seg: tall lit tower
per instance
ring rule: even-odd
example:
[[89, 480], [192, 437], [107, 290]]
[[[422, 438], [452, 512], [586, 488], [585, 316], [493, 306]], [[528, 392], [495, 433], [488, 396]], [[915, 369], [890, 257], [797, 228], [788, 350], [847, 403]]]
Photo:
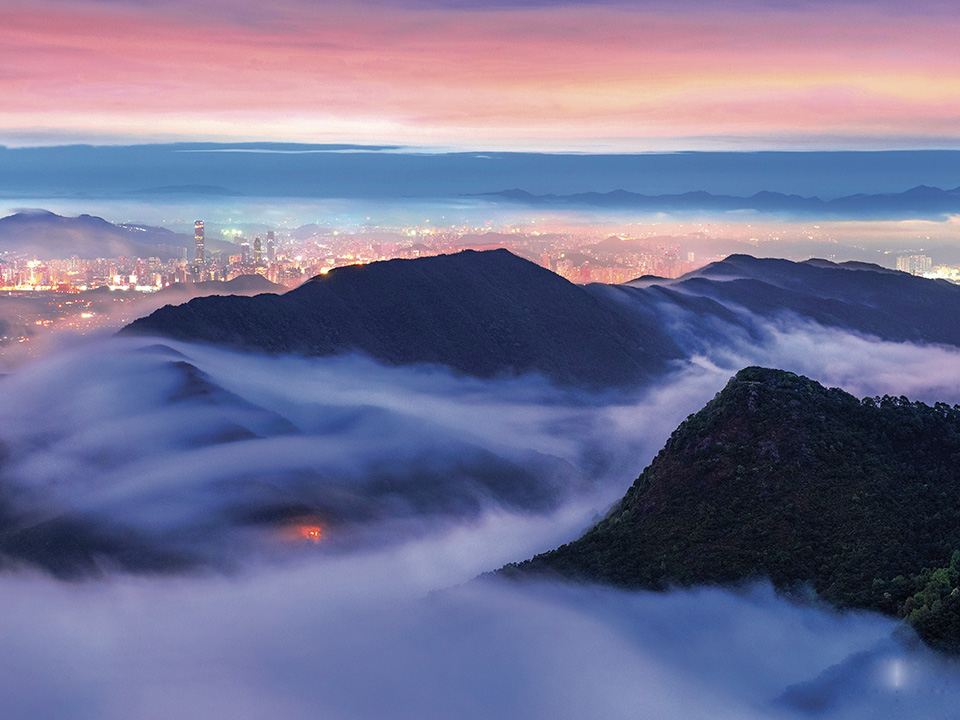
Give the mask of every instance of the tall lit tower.
[[254, 243], [254, 262], [258, 265], [262, 263], [262, 242], [260, 236], [256, 236]]
[[195, 262], [199, 265], [203, 265], [205, 261], [204, 234], [204, 221], [199, 220], [195, 222]]

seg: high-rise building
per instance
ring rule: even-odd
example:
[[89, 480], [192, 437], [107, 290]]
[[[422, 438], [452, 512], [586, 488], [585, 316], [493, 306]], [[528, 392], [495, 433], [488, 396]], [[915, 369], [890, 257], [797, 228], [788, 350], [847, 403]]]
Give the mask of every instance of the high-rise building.
[[913, 255], [909, 256], [897, 256], [897, 270], [915, 275], [922, 275], [931, 271], [932, 267], [932, 260], [929, 256], [923, 255]]
[[272, 263], [276, 258], [275, 243], [275, 231], [269, 230], [266, 235], [266, 250], [267, 260]]
[[204, 221], [199, 220], [195, 222], [195, 262], [199, 265], [203, 265], [205, 261], [204, 228]]
[[254, 262], [261, 265], [263, 256], [262, 251], [262, 242], [260, 236], [256, 236], [254, 242], [253, 250], [254, 254]]

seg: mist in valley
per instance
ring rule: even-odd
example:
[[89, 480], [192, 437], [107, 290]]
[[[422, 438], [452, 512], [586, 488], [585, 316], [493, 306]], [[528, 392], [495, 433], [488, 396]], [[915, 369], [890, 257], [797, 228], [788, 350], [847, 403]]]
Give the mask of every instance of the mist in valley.
[[[3, 544], [1, 636], [7, 649], [0, 683], [11, 717], [331, 717], [637, 717], [802, 717], [923, 716], [949, 712], [960, 694], [956, 664], [924, 648], [895, 620], [779, 598], [764, 584], [738, 590], [678, 589], [661, 594], [542, 582], [516, 583], [478, 575], [574, 539], [619, 498], [683, 419], [706, 403], [742, 365], [780, 366], [861, 396], [902, 395], [926, 401], [960, 402], [960, 350], [889, 342], [785, 318], [697, 355], [647, 389], [595, 393], [557, 387], [536, 375], [479, 381], [436, 367], [385, 367], [363, 357], [300, 358], [257, 355], [151, 338], [63, 338], [60, 346], [2, 379], [3, 516], [16, 532], [80, 524], [89, 551], [55, 561]], [[297, 531], [306, 526], [320, 529], [319, 539]]]

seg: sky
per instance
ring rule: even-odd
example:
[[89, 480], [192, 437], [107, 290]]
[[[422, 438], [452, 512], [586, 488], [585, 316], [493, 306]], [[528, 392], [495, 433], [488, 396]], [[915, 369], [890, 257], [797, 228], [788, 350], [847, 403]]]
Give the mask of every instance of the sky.
[[102, 144], [192, 140], [396, 143], [428, 148], [643, 152], [681, 150], [960, 148], [960, 97], [956, 93], [960, 64], [954, 41], [960, 34], [960, 12], [954, 4], [929, 0], [911, 3], [857, 1], [731, 2], [720, 0], [641, 2], [522, 0], [349, 0], [330, 4], [296, 0], [251, 3], [229, 0], [0, 0], [0, 143], [7, 146], [85, 142]]

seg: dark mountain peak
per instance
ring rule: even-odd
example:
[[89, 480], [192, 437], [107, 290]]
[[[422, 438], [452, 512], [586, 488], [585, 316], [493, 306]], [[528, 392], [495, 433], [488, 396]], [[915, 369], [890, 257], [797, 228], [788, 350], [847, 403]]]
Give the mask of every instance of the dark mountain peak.
[[743, 253], [734, 253], [719, 261], [720, 264], [731, 265], [754, 264], [758, 263], [762, 260], [754, 256]]
[[910, 196], [939, 196], [945, 194], [944, 189], [921, 184], [904, 191], [903, 195]]
[[807, 378], [788, 371], [778, 369], [750, 366], [737, 372], [718, 396], [721, 400], [727, 395], [732, 394], [740, 385], [752, 385], [761, 384], [766, 388], [802, 392], [821, 392], [825, 389], [818, 383]]
[[731, 254], [721, 260], [712, 262], [685, 275], [681, 279], [696, 277], [723, 278], [741, 275], [746, 268], [755, 273], [762, 263], [760, 259], [747, 254]]
[[811, 587], [825, 600], [841, 608], [865, 608], [906, 618], [931, 645], [960, 652], [960, 508], [952, 500], [960, 490], [960, 474], [956, 462], [960, 448], [960, 408], [939, 403], [932, 407], [900, 397], [857, 399], [837, 388], [827, 388], [806, 377], [779, 370], [751, 366], [737, 373], [714, 399], [678, 427], [659, 454], [604, 519], [575, 542], [502, 571], [508, 575], [547, 572], [632, 587], [664, 588], [671, 585], [728, 584], [768, 578], [782, 591]]
[[225, 282], [224, 286], [228, 291], [237, 293], [258, 292], [283, 292], [287, 289], [282, 285], [272, 282], [262, 275], [257, 273], [249, 274], [239, 275]]
[[816, 267], [827, 268], [834, 268], [855, 271], [865, 271], [886, 274], [891, 274], [899, 272], [873, 263], [858, 261], [847, 261], [838, 263], [828, 260], [820, 258], [811, 258], [802, 262], [804, 264]]
[[460, 283], [487, 285], [495, 285], [498, 290], [511, 294], [528, 295], [522, 284], [535, 280], [543, 287], [568, 289], [570, 283], [552, 272], [503, 248], [481, 251], [465, 250], [450, 254], [423, 257], [415, 259], [394, 259], [362, 265], [350, 265], [332, 269], [328, 273], [313, 277], [288, 294], [294, 297], [305, 297], [320, 287], [324, 289], [364, 288], [369, 294], [365, 299], [357, 297], [358, 301], [368, 302], [379, 296], [401, 290], [412, 291], [418, 286], [434, 286], [455, 294]]
[[665, 369], [669, 360], [679, 357], [679, 349], [654, 319], [632, 314], [547, 270], [502, 249], [479, 252], [467, 250], [454, 254], [343, 267], [312, 279], [287, 294], [198, 298], [178, 307], [167, 306], [121, 330], [124, 334], [161, 335], [178, 339], [217, 343], [250, 350], [318, 356], [359, 352], [391, 365], [440, 364], [469, 375], [484, 377], [539, 372], [555, 382], [596, 388], [636, 386]]
[[61, 216], [57, 215], [51, 211], [41, 208], [25, 208], [17, 211], [13, 214], [0, 219], [3, 222], [21, 222], [27, 220], [32, 220], [48, 218], [56, 218]]
[[260, 293], [279, 293], [286, 292], [286, 288], [282, 285], [270, 281], [262, 275], [254, 273], [237, 276], [227, 281], [220, 281], [216, 280], [193, 283], [174, 283], [160, 290], [157, 294], [161, 296], [180, 296], [189, 295], [194, 297], [198, 296], [222, 294], [250, 295]]

